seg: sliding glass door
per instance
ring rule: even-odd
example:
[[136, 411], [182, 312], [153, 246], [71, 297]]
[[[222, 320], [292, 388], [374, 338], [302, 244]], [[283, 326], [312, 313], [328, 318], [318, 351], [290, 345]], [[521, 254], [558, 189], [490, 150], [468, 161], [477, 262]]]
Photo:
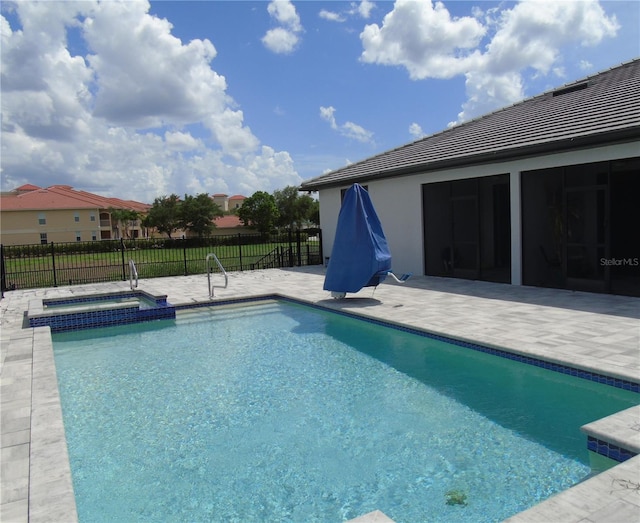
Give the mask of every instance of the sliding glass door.
[[640, 193], [640, 158], [611, 161], [524, 172], [521, 178], [523, 253], [523, 284], [640, 296], [640, 236], [637, 198]]
[[498, 175], [488, 177], [449, 181], [423, 185], [423, 202], [425, 274], [432, 275], [500, 282], [511, 282], [509, 175]]

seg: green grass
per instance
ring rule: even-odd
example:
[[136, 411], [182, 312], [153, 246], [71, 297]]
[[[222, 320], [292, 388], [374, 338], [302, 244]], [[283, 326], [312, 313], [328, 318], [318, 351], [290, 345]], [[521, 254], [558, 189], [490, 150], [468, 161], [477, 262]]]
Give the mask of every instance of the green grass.
[[[120, 251], [86, 252], [41, 255], [29, 257], [22, 252], [20, 257], [8, 257], [11, 253], [10, 249], [5, 249], [6, 284], [8, 288], [34, 288], [61, 285], [125, 280], [129, 278], [129, 259], [134, 261], [140, 279], [191, 274], [205, 274], [207, 270], [205, 261], [207, 254], [214, 252], [227, 271], [249, 270], [257, 268], [291, 265], [288, 255], [289, 243], [270, 242], [262, 244], [239, 245], [221, 245], [212, 247], [127, 249], [124, 254]], [[301, 247], [301, 265], [321, 264], [318, 242], [302, 242]], [[298, 264], [297, 253], [293, 258], [293, 266]], [[217, 265], [212, 263], [214, 272], [218, 271]], [[297, 248], [294, 242], [291, 247]]]

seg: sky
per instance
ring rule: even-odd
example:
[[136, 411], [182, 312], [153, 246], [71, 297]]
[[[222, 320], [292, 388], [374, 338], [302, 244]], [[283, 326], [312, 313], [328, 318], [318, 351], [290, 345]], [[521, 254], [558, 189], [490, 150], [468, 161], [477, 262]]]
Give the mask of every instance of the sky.
[[206, 193], [251, 196], [255, 191], [273, 192], [432, 134], [640, 56], [640, 2], [633, 0], [524, 0], [519, 2], [402, 0], [390, 1], [81, 1], [3, 1], [0, 8], [1, 62], [1, 189], [6, 192], [28, 182], [43, 187], [61, 183], [101, 195], [150, 203], [162, 196]]

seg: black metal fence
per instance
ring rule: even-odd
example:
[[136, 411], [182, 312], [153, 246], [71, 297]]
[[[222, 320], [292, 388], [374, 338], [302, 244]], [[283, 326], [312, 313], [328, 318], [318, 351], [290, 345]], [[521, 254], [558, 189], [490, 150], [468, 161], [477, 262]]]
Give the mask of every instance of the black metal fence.
[[256, 235], [240, 234], [202, 238], [166, 239], [107, 240], [88, 242], [54, 243], [29, 245], [0, 245], [1, 292], [8, 290], [127, 280], [130, 276], [130, 259], [134, 262], [140, 279], [206, 273], [208, 269], [205, 261], [208, 253], [214, 253], [227, 272], [272, 268], [318, 265], [323, 263], [322, 240], [321, 230], [307, 231], [290, 231], [282, 234]]

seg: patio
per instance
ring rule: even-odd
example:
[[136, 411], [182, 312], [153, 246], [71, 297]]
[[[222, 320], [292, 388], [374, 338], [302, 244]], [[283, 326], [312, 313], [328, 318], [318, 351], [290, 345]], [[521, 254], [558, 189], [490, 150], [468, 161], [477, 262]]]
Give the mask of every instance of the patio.
[[[324, 268], [316, 266], [299, 268], [230, 273], [228, 288], [215, 290], [214, 301], [275, 294], [474, 342], [636, 383], [640, 383], [640, 299], [636, 298], [433, 277], [413, 277], [404, 286], [387, 281], [375, 289], [367, 288], [342, 300], [334, 300], [323, 288]], [[24, 311], [44, 298], [63, 297], [129, 290], [129, 281], [101, 284], [9, 291], [0, 302], [2, 422], [2, 468], [0, 520], [10, 522], [70, 522], [77, 519], [58, 394], [49, 328], [23, 329]], [[508, 519], [512, 523], [561, 521], [566, 522], [613, 522], [637, 520], [640, 512], [640, 455]], [[209, 301], [206, 275], [140, 280], [138, 289], [154, 294], [167, 294], [168, 302], [175, 306]], [[640, 406], [592, 424], [592, 433], [640, 453]], [[380, 511], [358, 518], [359, 523], [385, 520]]]

